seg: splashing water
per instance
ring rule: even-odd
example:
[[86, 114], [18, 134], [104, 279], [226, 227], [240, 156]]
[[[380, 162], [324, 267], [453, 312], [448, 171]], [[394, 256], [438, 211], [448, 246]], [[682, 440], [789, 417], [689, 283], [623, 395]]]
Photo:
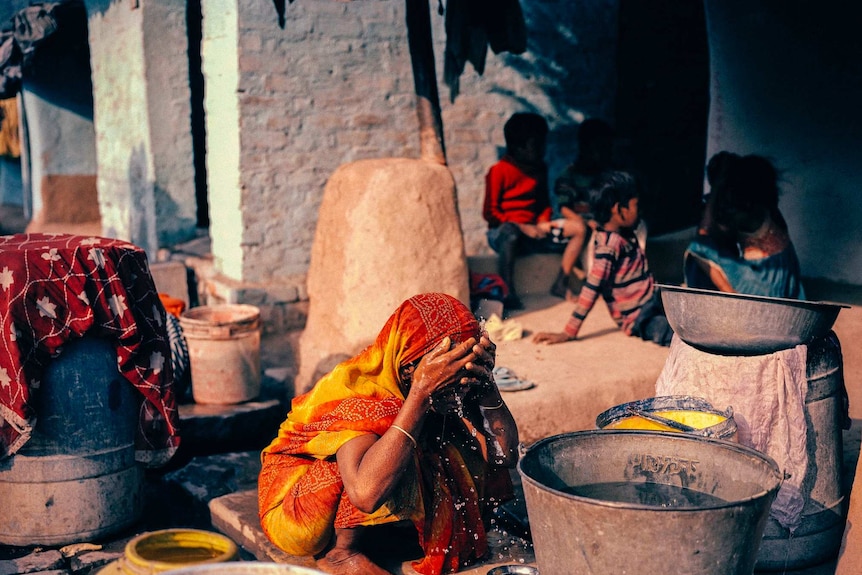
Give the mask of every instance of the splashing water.
[[456, 393], [455, 396], [455, 402], [456, 406], [455, 413], [459, 418], [465, 417], [463, 402], [461, 395]]

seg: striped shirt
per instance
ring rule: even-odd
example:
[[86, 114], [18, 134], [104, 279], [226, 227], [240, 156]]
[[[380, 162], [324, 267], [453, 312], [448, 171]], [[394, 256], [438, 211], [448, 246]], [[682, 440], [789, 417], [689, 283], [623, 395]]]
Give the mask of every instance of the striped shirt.
[[617, 324], [626, 334], [631, 334], [632, 327], [643, 305], [649, 301], [654, 291], [654, 278], [649, 269], [645, 253], [640, 247], [631, 229], [621, 232], [609, 232], [599, 228], [594, 234], [595, 253], [593, 263], [579, 297], [575, 308], [564, 330], [572, 339], [576, 337], [584, 320], [600, 294], [606, 302], [611, 315]]

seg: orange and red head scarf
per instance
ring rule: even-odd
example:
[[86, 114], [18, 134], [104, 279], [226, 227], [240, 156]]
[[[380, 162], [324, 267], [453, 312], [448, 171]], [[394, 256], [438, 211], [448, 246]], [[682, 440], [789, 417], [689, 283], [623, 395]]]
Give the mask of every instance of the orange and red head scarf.
[[[442, 456], [453, 449], [452, 445], [442, 446], [437, 454], [420, 450], [416, 458], [422, 485], [408, 491], [416, 495], [405, 509], [385, 507], [370, 515], [363, 514], [351, 504], [345, 493], [334, 455], [347, 441], [367, 433], [382, 435], [389, 427], [403, 404], [404, 396], [399, 384], [399, 367], [420, 359], [448, 336], [456, 344], [480, 335], [478, 322], [468, 308], [450, 295], [426, 292], [404, 301], [388, 320], [372, 345], [353, 358], [338, 365], [307, 393], [294, 399], [291, 412], [280, 427], [278, 437], [262, 452], [262, 469], [259, 480], [259, 511], [264, 531], [275, 544], [293, 555], [311, 555], [319, 552], [327, 545], [335, 528], [377, 524], [402, 519], [412, 519], [420, 534], [427, 558], [414, 566], [420, 573], [434, 574], [457, 569], [459, 562], [481, 556], [485, 551], [485, 534], [477, 513], [478, 502], [458, 507], [470, 511], [470, 516], [459, 517], [453, 500], [476, 499], [482, 494], [481, 478], [470, 474], [461, 457]], [[436, 525], [432, 518], [442, 508], [451, 508], [451, 525]], [[464, 537], [466, 525], [478, 536]], [[441, 484], [454, 487], [440, 489]]]

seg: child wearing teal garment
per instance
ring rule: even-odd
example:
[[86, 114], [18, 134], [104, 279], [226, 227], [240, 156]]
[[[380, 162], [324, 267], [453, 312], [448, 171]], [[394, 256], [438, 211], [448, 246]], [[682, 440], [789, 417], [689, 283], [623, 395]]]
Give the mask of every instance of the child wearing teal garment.
[[805, 299], [799, 262], [784, 219], [778, 208], [778, 174], [768, 159], [754, 155], [742, 156], [721, 151], [711, 159], [707, 169], [708, 179], [711, 189], [707, 202], [703, 222], [698, 237], [688, 248], [685, 254], [685, 279], [688, 287], [782, 298]]

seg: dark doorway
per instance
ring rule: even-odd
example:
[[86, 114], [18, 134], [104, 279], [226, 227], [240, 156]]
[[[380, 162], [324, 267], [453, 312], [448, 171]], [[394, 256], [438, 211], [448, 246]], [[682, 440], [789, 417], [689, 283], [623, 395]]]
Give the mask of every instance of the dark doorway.
[[204, 102], [204, 79], [202, 71], [201, 46], [202, 38], [202, 12], [200, 0], [188, 0], [186, 13], [188, 42], [189, 78], [191, 97], [191, 118], [193, 153], [193, 162], [195, 174], [195, 187], [197, 207], [197, 227], [202, 228], [208, 228], [210, 223], [208, 205], [206, 159], [206, 136]]
[[642, 177], [645, 188], [641, 204], [643, 217], [648, 224], [651, 235], [677, 230], [696, 224], [699, 217], [705, 160], [709, 98], [709, 59], [704, 9], [701, 1], [681, 2], [674, 0], [620, 0], [616, 132], [632, 167]]

